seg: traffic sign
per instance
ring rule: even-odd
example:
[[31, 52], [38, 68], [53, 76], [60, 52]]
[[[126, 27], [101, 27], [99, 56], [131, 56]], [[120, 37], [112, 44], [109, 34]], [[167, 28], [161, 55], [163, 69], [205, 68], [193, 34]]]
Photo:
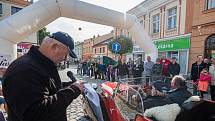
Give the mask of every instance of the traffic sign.
[[112, 44], [112, 51], [115, 52], [119, 52], [121, 49], [121, 45], [118, 43], [116, 42]]

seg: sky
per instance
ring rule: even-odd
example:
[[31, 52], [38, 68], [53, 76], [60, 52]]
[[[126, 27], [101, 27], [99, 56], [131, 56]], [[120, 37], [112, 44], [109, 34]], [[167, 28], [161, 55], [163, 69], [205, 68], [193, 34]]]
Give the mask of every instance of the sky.
[[[66, 18], [61, 17], [46, 26], [49, 32], [53, 33], [54, 32], [59, 31], [63, 31], [67, 33], [76, 41], [83, 41], [86, 39], [91, 38], [95, 35], [103, 35], [111, 32], [112, 29], [113, 31], [113, 27], [96, 24], [82, 21]], [[129, 10], [137, 5], [143, 1], [145, 0], [79, 0], [81, 1], [97, 5], [124, 13], [125, 12], [128, 10]], [[33, 1], [37, 1], [39, 0], [35, 0]], [[81, 30], [78, 29], [81, 28]]]

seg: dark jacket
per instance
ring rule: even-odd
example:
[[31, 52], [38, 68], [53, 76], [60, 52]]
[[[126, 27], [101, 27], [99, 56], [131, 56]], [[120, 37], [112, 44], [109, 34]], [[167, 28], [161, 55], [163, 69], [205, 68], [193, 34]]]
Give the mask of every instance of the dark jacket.
[[3, 78], [3, 93], [7, 103], [8, 107], [8, 117], [9, 121], [67, 121], [66, 112], [67, 107], [71, 103], [73, 99], [77, 98], [80, 94], [79, 88], [71, 85], [65, 88], [62, 88], [61, 80], [59, 76], [57, 68], [54, 63], [40, 52], [39, 52], [37, 47], [32, 46], [29, 52], [25, 55], [19, 58], [12, 63], [7, 70]]
[[173, 102], [176, 103], [181, 106], [185, 100], [186, 100], [192, 96], [192, 95], [187, 89], [187, 87], [183, 87], [181, 88], [180, 88], [173, 90], [170, 92], [169, 92], [167, 97]]
[[198, 66], [196, 61], [195, 63], [192, 64], [191, 71], [191, 79], [195, 81], [197, 81], [199, 79], [201, 71], [202, 71], [202, 69], [206, 68], [205, 64], [203, 62], [199, 65]]
[[146, 98], [143, 103], [144, 105], [144, 110], [152, 108], [152, 107], [161, 106], [168, 104], [172, 104], [173, 103], [170, 99], [165, 96], [150, 96]]
[[178, 75], [179, 75], [180, 71], [180, 65], [177, 63], [173, 64], [172, 62], [170, 65], [169, 63], [168, 73], [169, 71], [169, 76], [175, 77], [173, 76]]
[[143, 66], [142, 64], [136, 64], [138, 65], [134, 65], [132, 69], [133, 73], [133, 77], [135, 78], [138, 77], [142, 77], [142, 72], [144, 71]]
[[204, 63], [206, 69], [207, 67], [208, 70], [209, 72], [209, 68], [211, 65], [211, 63]]
[[152, 68], [152, 75], [155, 76], [161, 76], [162, 74], [162, 64], [154, 64]]
[[118, 75], [123, 76], [130, 74], [129, 73], [128, 67], [126, 63], [123, 64], [119, 62], [119, 64], [115, 67], [113, 68], [116, 69], [117, 67], [118, 71]]

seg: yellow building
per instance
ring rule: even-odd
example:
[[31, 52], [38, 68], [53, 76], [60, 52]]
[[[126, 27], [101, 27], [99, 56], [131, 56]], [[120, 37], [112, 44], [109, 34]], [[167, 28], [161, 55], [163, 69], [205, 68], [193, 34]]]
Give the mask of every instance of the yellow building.
[[[141, 3], [130, 10], [126, 12], [130, 14], [136, 15], [139, 20], [139, 21], [144, 29], [151, 37], [158, 49], [158, 55], [159, 57], [164, 56], [168, 58], [176, 57], [178, 62], [181, 66], [181, 74], [187, 74], [188, 70], [189, 55], [190, 51], [189, 52], [190, 47], [191, 29], [192, 25], [188, 23], [192, 22], [192, 17], [188, 17], [191, 15], [190, 7], [193, 5], [189, 3], [189, 0], [146, 0]], [[115, 36], [122, 35], [131, 36], [127, 30], [122, 30], [118, 28], [115, 28]], [[133, 40], [134, 42], [135, 44], [135, 40]], [[143, 41], [145, 40], [140, 40]]]

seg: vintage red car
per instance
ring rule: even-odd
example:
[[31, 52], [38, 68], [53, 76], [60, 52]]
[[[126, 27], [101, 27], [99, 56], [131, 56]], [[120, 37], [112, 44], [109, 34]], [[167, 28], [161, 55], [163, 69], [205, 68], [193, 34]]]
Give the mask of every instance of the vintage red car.
[[[144, 94], [147, 90], [147, 87], [127, 83], [111, 82], [105, 82], [98, 86], [97, 91], [93, 90], [90, 86], [90, 85], [85, 86], [85, 92], [83, 95], [83, 103], [85, 115], [90, 119], [94, 121], [155, 121], [159, 120], [153, 117], [148, 117], [144, 116], [144, 111], [145, 111], [143, 102], [144, 98]], [[181, 107], [180, 114], [179, 112], [175, 118], [175, 121], [215, 121], [215, 102], [214, 102], [207, 100], [201, 100], [193, 102], [194, 101], [184, 104], [184, 107]], [[171, 116], [168, 114], [162, 114], [162, 117], [166, 117]], [[134, 100], [138, 98], [139, 99], [138, 101]]]

